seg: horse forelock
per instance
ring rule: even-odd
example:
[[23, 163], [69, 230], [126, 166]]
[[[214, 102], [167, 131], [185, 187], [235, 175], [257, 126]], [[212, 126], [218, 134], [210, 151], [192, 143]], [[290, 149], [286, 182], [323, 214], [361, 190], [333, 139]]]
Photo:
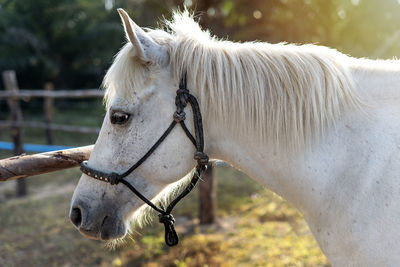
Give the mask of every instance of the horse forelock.
[[108, 108], [112, 101], [117, 95], [125, 99], [133, 99], [134, 93], [140, 90], [144, 85], [150, 74], [134, 55], [133, 47], [131, 43], [126, 43], [114, 58], [114, 62], [108, 70], [104, 78], [102, 86], [105, 88], [104, 102]]

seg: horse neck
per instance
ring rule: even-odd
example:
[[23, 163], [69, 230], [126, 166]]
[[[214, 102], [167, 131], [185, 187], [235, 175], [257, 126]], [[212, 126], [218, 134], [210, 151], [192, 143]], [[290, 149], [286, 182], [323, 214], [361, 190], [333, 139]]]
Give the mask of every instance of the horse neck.
[[[370, 218], [369, 195], [362, 190], [368, 190], [376, 184], [382, 185], [382, 192], [393, 192], [392, 186], [397, 184], [398, 168], [392, 165], [390, 169], [386, 167], [391, 158], [398, 154], [400, 124], [398, 123], [400, 88], [400, 68], [367, 68], [362, 64], [354, 65], [351, 69], [356, 88], [362, 98], [367, 104], [363, 110], [349, 110], [343, 113], [332, 128], [326, 129], [324, 136], [317, 142], [313, 143], [309, 149], [296, 153], [275, 153], [274, 149], [248, 136], [238, 136], [210, 119], [205, 121], [205, 129], [206, 151], [211, 158], [220, 159], [228, 162], [265, 186], [289, 201], [303, 214], [321, 248], [330, 260], [339, 262], [338, 266], [344, 266], [354, 251], [353, 240], [358, 240], [357, 231], [351, 232], [355, 221], [369, 222]], [[246, 121], [237, 123], [245, 127]], [[376, 203], [383, 200], [377, 196]], [[386, 197], [385, 193], [380, 197]]]
[[366, 96], [365, 100], [371, 103], [378, 101], [378, 102], [397, 99], [400, 99], [400, 60], [394, 61], [390, 61], [378, 60], [378, 61], [366, 59], [353, 59], [351, 68], [353, 76], [354, 77], [357, 89], [360, 95]]
[[[205, 128], [206, 151], [211, 158], [225, 161], [229, 163], [234, 167], [242, 171], [269, 189], [283, 197], [293, 204], [301, 211], [305, 214], [314, 209], [314, 203], [320, 202], [321, 192], [323, 191], [327, 180], [322, 175], [325, 163], [320, 161], [320, 157], [323, 152], [319, 152], [313, 155], [309, 153], [303, 154], [302, 152], [296, 153], [276, 153], [275, 149], [261, 142], [257, 141], [259, 139], [246, 136], [238, 136], [211, 121], [205, 121]], [[319, 194], [309, 194], [314, 191]], [[246, 125], [244, 121], [242, 125]]]
[[[343, 149], [348, 146], [347, 140], [355, 136], [355, 129], [362, 129], [362, 125], [367, 117], [364, 111], [349, 110], [343, 113], [333, 128], [326, 129], [324, 136], [313, 144], [310, 149], [296, 153], [276, 152], [274, 148], [267, 145], [250, 136], [237, 135], [231, 131], [226, 129], [222, 125], [213, 122], [211, 117], [205, 124], [205, 132], [208, 152], [211, 158], [223, 160], [228, 162], [262, 184], [291, 202], [304, 214], [316, 209], [315, 205], [329, 197], [326, 193], [327, 185], [334, 179], [341, 175], [336, 172], [343, 169], [343, 165], [347, 164], [344, 156], [339, 157], [346, 153]], [[360, 60], [354, 59], [353, 64], [350, 68], [358, 93], [367, 104], [386, 101], [398, 102], [400, 97], [400, 62], [391, 62]], [[246, 122], [238, 122], [242, 127], [246, 127]], [[331, 194], [338, 193], [331, 190]]]
[[[354, 168], [354, 163], [350, 159], [360, 157], [359, 153], [364, 153], [354, 145], [349, 148], [349, 135], [352, 136], [351, 143], [360, 132], [354, 124], [347, 125], [347, 119], [336, 123], [335, 129], [327, 130], [323, 140], [314, 143], [311, 148], [297, 153], [289, 153], [279, 152], [275, 153], [274, 149], [260, 142], [255, 138], [250, 138], [246, 136], [237, 136], [219, 125], [211, 123], [205, 124], [205, 139], [207, 143], [206, 151], [211, 158], [227, 161], [234, 167], [242, 171], [258, 182], [287, 200], [302, 213], [321, 248], [328, 256], [340, 246], [337, 242], [339, 239], [331, 240], [330, 232], [340, 231], [333, 223], [342, 226], [346, 221], [342, 211], [358, 187], [359, 181], [356, 180], [358, 168]], [[358, 116], [353, 113], [348, 116]], [[347, 233], [340, 233], [344, 237]], [[324, 231], [320, 230], [325, 226]]]

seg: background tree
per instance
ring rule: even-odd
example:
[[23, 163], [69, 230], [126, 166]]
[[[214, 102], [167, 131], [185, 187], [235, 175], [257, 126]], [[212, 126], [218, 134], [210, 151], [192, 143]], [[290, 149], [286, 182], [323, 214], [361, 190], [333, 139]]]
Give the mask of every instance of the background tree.
[[110, 64], [113, 56], [124, 42], [124, 38], [119, 18], [115, 10], [118, 6], [125, 8], [140, 25], [153, 27], [158, 25], [162, 16], [169, 18], [173, 8], [183, 8], [184, 3], [196, 13], [201, 25], [220, 37], [241, 41], [258, 40], [273, 42], [317, 43], [337, 48], [342, 51], [356, 56], [389, 57], [400, 54], [399, 40], [400, 6], [399, 0], [334, 0], [328, 1], [306, 0], [277, 0], [259, 1], [237, 0], [199, 0], [195, 1], [169, 0], [165, 1], [147, 0], [106, 0], [102, 1], [80, 0], [61, 0], [57, 1], [41, 0], [32, 1], [24, 0], [0, 0], [0, 71], [6, 69], [16, 69], [22, 88], [41, 88], [46, 81], [53, 81], [56, 88], [75, 88], [98, 87], [106, 70]]

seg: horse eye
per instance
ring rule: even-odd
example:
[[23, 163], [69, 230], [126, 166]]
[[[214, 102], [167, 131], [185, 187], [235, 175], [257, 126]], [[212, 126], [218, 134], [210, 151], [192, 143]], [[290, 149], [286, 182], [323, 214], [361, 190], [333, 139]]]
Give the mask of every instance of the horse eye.
[[111, 117], [110, 119], [112, 124], [117, 124], [121, 125], [126, 123], [129, 119], [130, 118], [130, 114], [118, 111], [111, 113]]

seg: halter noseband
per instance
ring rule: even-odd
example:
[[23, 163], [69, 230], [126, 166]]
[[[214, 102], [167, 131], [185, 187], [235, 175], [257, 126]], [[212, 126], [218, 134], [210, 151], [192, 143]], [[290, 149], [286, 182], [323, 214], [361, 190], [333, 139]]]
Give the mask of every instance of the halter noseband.
[[[209, 158], [204, 152], [204, 141], [202, 121], [202, 117], [197, 99], [191, 94], [187, 88], [186, 73], [181, 80], [177, 91], [175, 100], [176, 110], [173, 116], [173, 121], [162, 135], [143, 157], [141, 158], [124, 173], [120, 174], [114, 172], [108, 173], [96, 170], [88, 166], [88, 162], [84, 161], [80, 168], [82, 172], [91, 177], [101, 181], [107, 182], [114, 186], [121, 182], [143, 201], [159, 213], [159, 222], [164, 224], [165, 230], [165, 241], [168, 246], [173, 246], [177, 245], [179, 241], [178, 236], [174, 228], [174, 224], [175, 220], [171, 213], [176, 204], [192, 190], [198, 181], [202, 171], [206, 169]], [[185, 189], [170, 203], [166, 209], [160, 208], [155, 205], [138, 191], [124, 178], [130, 174], [142, 164], [158, 147], [171, 132], [171, 130], [179, 123], [187, 136], [196, 148], [194, 158], [197, 163], [192, 179]], [[188, 103], [191, 105], [194, 121], [195, 138], [190, 132], [183, 121], [186, 119], [184, 110]]]

